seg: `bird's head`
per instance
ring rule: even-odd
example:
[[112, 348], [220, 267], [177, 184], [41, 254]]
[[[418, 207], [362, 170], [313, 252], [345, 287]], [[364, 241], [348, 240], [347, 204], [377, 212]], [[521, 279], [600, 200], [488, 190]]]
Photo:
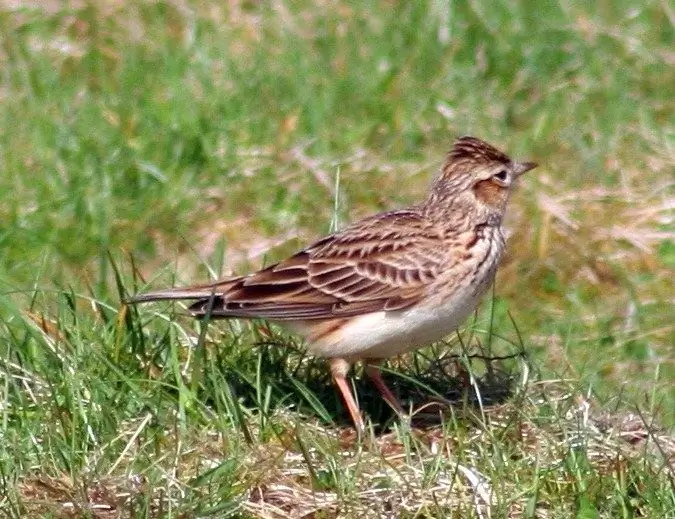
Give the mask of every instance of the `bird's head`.
[[456, 214], [463, 211], [469, 219], [490, 222], [501, 222], [510, 195], [518, 178], [524, 173], [536, 167], [536, 162], [514, 162], [505, 154], [491, 145], [477, 138], [465, 136], [460, 138], [455, 142], [435, 180], [426, 203], [427, 208]]

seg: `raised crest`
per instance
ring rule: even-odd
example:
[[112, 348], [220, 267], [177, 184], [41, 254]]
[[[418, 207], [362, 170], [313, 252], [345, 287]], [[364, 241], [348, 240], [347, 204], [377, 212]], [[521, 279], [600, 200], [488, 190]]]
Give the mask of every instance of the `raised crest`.
[[509, 163], [510, 159], [507, 155], [491, 145], [477, 138], [469, 136], [463, 136], [456, 140], [448, 156], [449, 159], [456, 161], [471, 161], [475, 162], [494, 161]]

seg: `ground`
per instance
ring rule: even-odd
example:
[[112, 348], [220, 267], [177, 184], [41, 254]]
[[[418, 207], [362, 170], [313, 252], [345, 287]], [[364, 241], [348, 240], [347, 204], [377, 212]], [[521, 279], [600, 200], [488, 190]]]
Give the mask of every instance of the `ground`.
[[[675, 376], [673, 300], [675, 179], [674, 12], [667, 2], [442, 2], [124, 1], [94, 2], [0, 2], [0, 248], [0, 510], [8, 517], [642, 517], [675, 517]], [[491, 294], [459, 333], [416, 354], [391, 360], [385, 376], [413, 413], [411, 422], [393, 416], [356, 369], [352, 380], [371, 427], [358, 439], [320, 361], [305, 356], [299, 339], [265, 322], [223, 322], [204, 327], [190, 320], [180, 305], [123, 306], [126, 294], [256, 270], [351, 220], [419, 201], [455, 137], [471, 133], [540, 166], [526, 176], [510, 204], [508, 253]]]

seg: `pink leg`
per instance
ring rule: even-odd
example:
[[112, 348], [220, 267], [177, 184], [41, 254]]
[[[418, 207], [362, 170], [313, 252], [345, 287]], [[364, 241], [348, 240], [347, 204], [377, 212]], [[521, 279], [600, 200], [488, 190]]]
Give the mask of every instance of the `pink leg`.
[[400, 403], [396, 397], [387, 386], [383, 380], [379, 366], [380, 361], [367, 360], [365, 370], [366, 374], [371, 380], [386, 402], [398, 413], [402, 415], [406, 414]]
[[350, 387], [347, 381], [346, 376], [349, 370], [350, 366], [346, 360], [339, 358], [332, 358], [329, 362], [333, 379], [351, 416], [353, 422], [358, 432], [365, 431], [365, 426], [357, 403], [355, 400]]

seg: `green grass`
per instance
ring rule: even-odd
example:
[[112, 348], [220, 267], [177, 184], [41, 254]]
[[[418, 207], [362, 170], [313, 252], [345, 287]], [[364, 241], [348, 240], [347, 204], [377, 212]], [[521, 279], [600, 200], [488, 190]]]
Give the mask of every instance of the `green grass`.
[[[675, 267], [675, 164], [673, 12], [666, 2], [455, 2], [204, 2], [89, 2], [71, 7], [11, 2], [0, 7], [0, 337], [0, 509], [7, 517], [302, 517], [498, 517], [674, 517], [675, 337], [672, 272]], [[410, 426], [397, 420], [356, 370], [353, 382], [373, 429], [358, 441], [321, 361], [305, 357], [298, 339], [263, 323], [225, 322], [202, 329], [178, 308], [157, 305], [125, 310], [120, 301], [125, 294], [261, 267], [328, 232], [332, 224], [418, 201], [454, 137], [470, 133], [499, 145], [514, 156], [540, 162], [511, 202], [509, 254], [498, 276], [495, 292], [457, 338], [391, 362], [387, 376], [398, 393], [417, 411], [435, 394], [454, 401], [451, 407], [424, 407]]]

